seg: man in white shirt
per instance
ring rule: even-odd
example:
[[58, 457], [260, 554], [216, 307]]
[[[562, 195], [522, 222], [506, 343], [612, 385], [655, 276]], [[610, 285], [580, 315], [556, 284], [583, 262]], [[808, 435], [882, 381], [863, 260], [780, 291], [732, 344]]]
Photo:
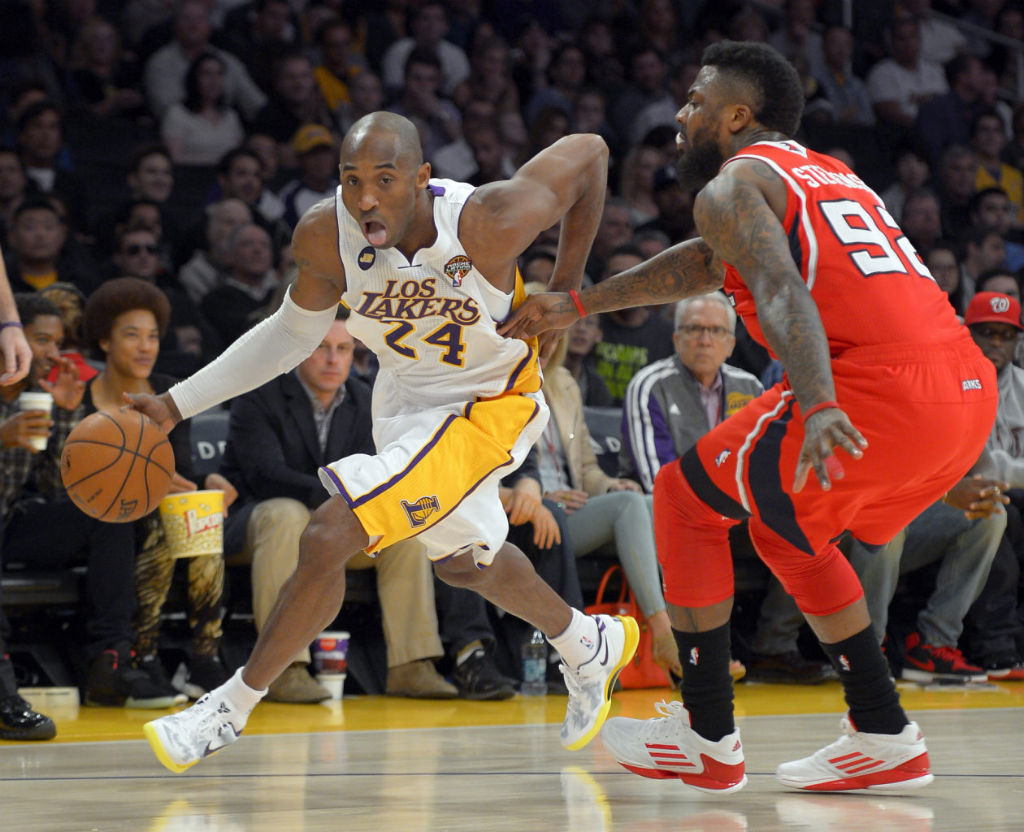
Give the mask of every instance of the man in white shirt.
[[415, 47], [426, 47], [436, 52], [442, 67], [441, 91], [447, 96], [451, 95], [456, 87], [470, 76], [470, 65], [465, 52], [459, 47], [444, 39], [449, 24], [444, 4], [437, 2], [427, 2], [415, 12], [410, 22], [412, 36], [399, 39], [388, 48], [382, 59], [382, 77], [386, 89], [392, 93], [403, 86], [406, 60]]
[[210, 45], [211, 26], [207, 4], [199, 0], [185, 0], [180, 7], [174, 23], [174, 40], [155, 52], [145, 65], [144, 84], [147, 98], [154, 114], [159, 120], [171, 105], [184, 101], [184, 79], [191, 61], [202, 52], [208, 51], [217, 55], [225, 65], [225, 96], [229, 105], [236, 108], [248, 119], [252, 119], [266, 101], [266, 97], [254, 82], [241, 62], [233, 55]]
[[891, 57], [878, 62], [870, 71], [867, 77], [868, 91], [879, 119], [887, 123], [906, 128], [913, 127], [920, 103], [949, 90], [941, 66], [921, 58], [921, 35], [918, 20], [912, 17], [900, 17], [893, 21], [890, 31], [890, 51]]

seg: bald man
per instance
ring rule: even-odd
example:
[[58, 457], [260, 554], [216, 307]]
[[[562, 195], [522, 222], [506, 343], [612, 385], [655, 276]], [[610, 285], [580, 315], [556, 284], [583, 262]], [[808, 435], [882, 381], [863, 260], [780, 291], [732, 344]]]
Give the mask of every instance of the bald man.
[[596, 734], [607, 715], [613, 681], [635, 651], [640, 633], [633, 618], [588, 616], [570, 607], [538, 577], [523, 552], [505, 542], [507, 520], [498, 493], [499, 479], [520, 464], [549, 417], [541, 395], [537, 343], [503, 339], [495, 330], [524, 296], [515, 260], [543, 230], [562, 224], [551, 288], [576, 290], [598, 225], [605, 194], [608, 150], [595, 135], [566, 136], [525, 164], [512, 179], [481, 186], [431, 179], [414, 124], [397, 114], [377, 112], [358, 120], [342, 142], [339, 188], [335, 196], [313, 205], [296, 226], [292, 245], [299, 274], [280, 311], [240, 338], [213, 363], [161, 396], [137, 396], [132, 404], [168, 430], [181, 420], [255, 387], [298, 364], [318, 347], [334, 320], [338, 301], [350, 307], [349, 330], [375, 352], [381, 364], [373, 399], [375, 455], [354, 455], [322, 467], [318, 476], [331, 497], [315, 511], [301, 539], [298, 567], [283, 588], [246, 665], [228, 682], [185, 711], [146, 724], [145, 733], [160, 762], [178, 773], [235, 740], [272, 680], [336, 617], [344, 595], [346, 562], [363, 549], [371, 554], [412, 535], [424, 544], [438, 576], [453, 586], [467, 587], [541, 630], [561, 655], [569, 699], [560, 739], [567, 749], [581, 748]]

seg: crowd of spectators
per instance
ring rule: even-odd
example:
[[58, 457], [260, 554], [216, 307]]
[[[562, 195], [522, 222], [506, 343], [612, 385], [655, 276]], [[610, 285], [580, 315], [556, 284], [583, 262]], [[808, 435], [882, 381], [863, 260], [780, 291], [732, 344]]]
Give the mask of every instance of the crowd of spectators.
[[[206, 362], [277, 305], [294, 272], [289, 234], [304, 211], [338, 187], [338, 151], [345, 132], [361, 115], [384, 108], [413, 120], [435, 175], [481, 184], [509, 177], [531, 155], [571, 132], [598, 132], [610, 147], [609, 194], [584, 279], [597, 282], [693, 235], [692, 199], [675, 178], [675, 113], [683, 106], [706, 44], [724, 38], [767, 41], [794, 63], [804, 80], [807, 98], [799, 141], [844, 159], [879, 194], [961, 316], [977, 292], [998, 292], [1019, 300], [1024, 276], [1024, 57], [1024, 6], [1015, 0], [866, 0], [852, 4], [829, 0], [624, 0], [520, 2], [513, 0], [77, 0], [73, 2], [5, 2], [0, 37], [0, 240], [13, 289], [26, 296], [60, 289], [73, 303], [62, 321], [63, 349], [103, 366], [110, 344], [91, 353], [73, 312], [112, 280], [130, 278], [158, 288], [167, 299], [149, 371], [180, 379]], [[659, 361], [672, 368], [680, 329], [673, 309], [637, 308], [582, 322], [569, 333], [563, 367], [545, 389], [572, 384], [585, 407], [621, 407], [636, 372]], [[596, 506], [609, 489], [623, 505], [649, 486], [651, 460], [623, 453], [624, 469], [603, 477], [597, 490], [541, 456], [540, 478], [546, 494], [580, 492]], [[778, 368], [738, 323], [729, 365], [770, 384]], [[540, 237], [520, 261], [524, 279], [545, 282], [554, 264], [555, 230]], [[660, 593], [638, 569], [634, 577], [645, 611], [663, 624]], [[417, 653], [392, 648], [391, 668], [438, 655], [435, 642]], [[132, 641], [120, 631], [88, 654], [92, 662], [106, 646], [122, 661]], [[352, 381], [372, 381], [373, 361], [355, 345]], [[582, 524], [561, 514], [564, 500], [548, 501], [562, 532]], [[103, 535], [90, 527], [85, 536], [103, 548]], [[716, 337], [712, 327], [700, 327], [696, 340]], [[544, 518], [538, 496], [530, 523]]]

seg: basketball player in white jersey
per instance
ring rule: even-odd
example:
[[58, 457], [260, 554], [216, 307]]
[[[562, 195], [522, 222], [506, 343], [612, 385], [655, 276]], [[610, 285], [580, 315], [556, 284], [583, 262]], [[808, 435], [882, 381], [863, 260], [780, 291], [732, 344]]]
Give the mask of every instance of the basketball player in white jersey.
[[378, 111], [357, 121], [343, 141], [338, 194], [311, 207], [295, 229], [292, 248], [300, 271], [280, 310], [237, 340], [214, 362], [161, 396], [134, 396], [131, 403], [167, 430], [180, 421], [290, 370], [317, 348], [333, 322], [339, 300], [350, 307], [349, 330], [375, 351], [381, 365], [373, 398], [376, 456], [356, 455], [324, 466], [319, 477], [332, 496], [314, 513], [301, 541], [298, 567], [284, 587], [246, 665], [227, 682], [184, 711], [147, 723], [144, 733], [164, 766], [178, 773], [235, 740], [270, 683], [337, 616], [344, 594], [346, 561], [362, 549], [372, 553], [414, 534], [425, 544], [439, 576], [450, 584], [472, 588], [496, 605], [538, 627], [561, 654], [569, 701], [560, 739], [567, 749], [582, 748], [599, 730], [608, 712], [614, 678], [634, 654], [640, 633], [633, 618], [585, 615], [569, 606], [538, 577], [526, 556], [505, 541], [507, 521], [498, 496], [498, 480], [519, 465], [547, 422], [535, 343], [504, 339], [495, 330], [523, 294], [515, 260], [541, 231], [562, 222], [552, 289], [577, 289], [601, 214], [606, 188], [607, 148], [597, 135], [566, 136], [525, 164], [512, 179], [477, 188], [445, 180], [431, 180], [415, 126], [404, 117]]

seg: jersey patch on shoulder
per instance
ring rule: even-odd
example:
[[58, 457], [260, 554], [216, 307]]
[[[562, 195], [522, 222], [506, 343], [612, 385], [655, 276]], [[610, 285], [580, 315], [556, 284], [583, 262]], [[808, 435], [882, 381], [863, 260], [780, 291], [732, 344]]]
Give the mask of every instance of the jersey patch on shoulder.
[[371, 268], [375, 261], [376, 257], [376, 249], [371, 246], [367, 246], [360, 251], [357, 258], [357, 262], [360, 269], [365, 271]]

